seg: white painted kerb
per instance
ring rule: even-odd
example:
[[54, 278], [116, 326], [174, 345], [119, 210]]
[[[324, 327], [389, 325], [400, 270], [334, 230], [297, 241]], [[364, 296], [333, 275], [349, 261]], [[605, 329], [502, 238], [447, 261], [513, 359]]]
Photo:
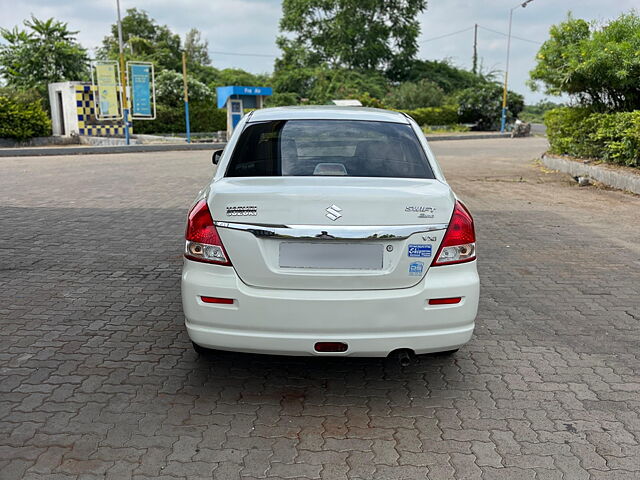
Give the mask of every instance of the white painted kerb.
[[542, 155], [542, 161], [545, 166], [551, 169], [567, 173], [574, 177], [582, 176], [592, 179], [614, 188], [640, 194], [640, 173], [631, 172], [626, 169], [615, 169], [602, 164], [589, 164], [559, 156], [547, 154]]

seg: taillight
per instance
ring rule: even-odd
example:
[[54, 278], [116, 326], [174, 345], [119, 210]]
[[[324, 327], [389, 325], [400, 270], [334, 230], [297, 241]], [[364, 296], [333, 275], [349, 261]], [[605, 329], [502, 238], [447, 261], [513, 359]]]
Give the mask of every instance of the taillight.
[[433, 266], [461, 263], [471, 261], [476, 258], [475, 247], [475, 233], [473, 220], [470, 214], [464, 205], [458, 201], [456, 202], [453, 214], [443, 240], [434, 258]]
[[192, 209], [189, 213], [185, 235], [186, 242], [185, 251], [185, 257], [192, 260], [230, 266], [231, 265], [219, 235], [213, 223], [212, 217], [207, 206], [206, 200], [200, 200]]

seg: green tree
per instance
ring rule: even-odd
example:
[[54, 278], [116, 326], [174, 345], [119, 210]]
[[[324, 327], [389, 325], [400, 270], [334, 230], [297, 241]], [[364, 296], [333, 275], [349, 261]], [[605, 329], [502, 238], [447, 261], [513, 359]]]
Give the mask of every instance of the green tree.
[[[214, 131], [223, 129], [226, 123], [226, 112], [215, 107], [215, 87], [225, 85], [253, 85], [270, 84], [266, 75], [254, 75], [239, 69], [229, 69], [219, 70], [211, 66], [208, 43], [199, 30], [191, 28], [185, 36], [184, 41], [167, 26], [158, 24], [146, 11], [133, 8], [128, 10], [122, 20], [124, 51], [126, 59], [149, 61], [154, 63], [156, 72], [157, 120], [145, 122], [136, 122], [134, 130], [138, 133], [169, 133], [184, 132], [185, 126], [183, 102], [182, 53], [186, 53], [188, 80], [190, 118], [192, 131]], [[104, 38], [102, 47], [99, 52], [101, 58], [117, 59], [119, 54], [117, 28], [115, 24], [111, 28], [111, 34]]]
[[[210, 87], [225, 85], [248, 85], [263, 84], [268, 82], [268, 77], [264, 75], [255, 75], [240, 69], [229, 69], [219, 70], [211, 66], [208, 43], [198, 29], [193, 28], [188, 31], [183, 42], [167, 25], [159, 25], [146, 11], [133, 8], [128, 10], [122, 20], [124, 50], [125, 58], [153, 62], [158, 73], [167, 70], [182, 73], [182, 52], [186, 52], [187, 68], [190, 76]], [[111, 28], [111, 35], [104, 37], [102, 48], [98, 51], [100, 58], [118, 59], [119, 52], [117, 30], [117, 24], [113, 24]]]
[[24, 91], [18, 91], [11, 89], [0, 89], [0, 138], [11, 138], [21, 141], [34, 137], [50, 135], [51, 131], [51, 123], [48, 114], [42, 106], [42, 102], [36, 93], [28, 90]]
[[381, 73], [373, 71], [363, 72], [353, 70], [336, 68], [332, 69], [322, 67], [315, 70], [313, 79], [308, 94], [310, 102], [318, 104], [325, 104], [334, 99], [342, 99], [367, 95], [374, 98], [383, 98], [387, 90], [387, 80]]
[[312, 87], [317, 78], [317, 74], [323, 67], [300, 67], [296, 68], [276, 69], [271, 80], [275, 92], [295, 92], [301, 98], [308, 98]]
[[275, 92], [272, 96], [267, 97], [265, 103], [267, 107], [289, 106], [296, 105], [300, 102], [297, 93], [285, 92]]
[[40, 20], [33, 16], [24, 22], [26, 29], [22, 30], [15, 26], [12, 30], [0, 29], [0, 35], [5, 42], [0, 48], [0, 74], [4, 79], [7, 86], [24, 89], [35, 88], [42, 92], [46, 89], [47, 84], [65, 80], [86, 80], [89, 74], [87, 51], [76, 42], [76, 31], [70, 31], [67, 24], [53, 19]]
[[[455, 95], [459, 105], [459, 115], [461, 123], [475, 123], [478, 130], [492, 130], [498, 128], [500, 121], [502, 106], [502, 86], [497, 83], [491, 83], [487, 82], [478, 86], [465, 89], [460, 91]], [[514, 120], [524, 107], [524, 96], [508, 90], [507, 101], [507, 121]]]
[[281, 35], [277, 40], [277, 44], [283, 51], [283, 58], [276, 64], [276, 68], [293, 68], [303, 66], [317, 66], [323, 64], [350, 69], [375, 70], [397, 70], [414, 58], [418, 48], [417, 41], [420, 29], [417, 17], [426, 7], [426, 0], [283, 0], [283, 15], [280, 21], [280, 31], [293, 34], [293, 39]]
[[[182, 52], [180, 36], [172, 32], [167, 25], [158, 25], [156, 21], [150, 17], [146, 11], [133, 8], [127, 10], [125, 15], [122, 19], [122, 30], [124, 51], [127, 59], [132, 59], [153, 62], [158, 70], [169, 69], [167, 70], [182, 71]], [[102, 47], [98, 53], [101, 58], [117, 59], [119, 54], [117, 23], [111, 25], [111, 34], [104, 38]]]
[[569, 94], [578, 104], [587, 105], [597, 111], [616, 110], [632, 110], [640, 108], [640, 54], [640, 19], [634, 11], [622, 15], [601, 27], [588, 23], [584, 20], [568, 17], [566, 21], [551, 27], [550, 37], [541, 47], [537, 55], [537, 64], [530, 74], [530, 86], [535, 90], [543, 86], [546, 93], [552, 95]]
[[189, 61], [198, 65], [210, 65], [211, 63], [208, 50], [208, 41], [202, 39], [201, 33], [198, 29], [192, 28], [187, 33], [185, 36], [184, 47], [187, 57]]
[[270, 83], [269, 77], [266, 75], [256, 75], [245, 71], [241, 69], [223, 69], [221, 70], [216, 70], [209, 79], [209, 85], [214, 86], [223, 86], [227, 85], [244, 86], [254, 86], [252, 85], [262, 86]]
[[[153, 62], [158, 73], [167, 70], [182, 73], [182, 52], [186, 52], [187, 68], [190, 76], [199, 81], [212, 87], [224, 85], [246, 85], [263, 84], [268, 81], [265, 75], [254, 75], [239, 69], [231, 69], [219, 70], [211, 66], [208, 42], [202, 38], [201, 32], [194, 28], [190, 29], [185, 36], [184, 42], [166, 25], [159, 25], [146, 11], [133, 8], [128, 10], [122, 20], [124, 51], [126, 59], [132, 59]], [[100, 58], [118, 59], [119, 52], [117, 30], [117, 24], [113, 24], [111, 28], [111, 34], [104, 38], [102, 47], [99, 51]]]
[[526, 122], [539, 123], [543, 123], [545, 113], [550, 110], [558, 108], [562, 106], [562, 104], [556, 103], [546, 100], [542, 100], [537, 103], [532, 105], [525, 105], [522, 111], [517, 117]]
[[188, 73], [201, 82], [209, 84], [214, 77], [218, 74], [218, 70], [211, 66], [211, 60], [209, 56], [209, 50], [208, 41], [202, 38], [201, 32], [197, 29], [193, 28], [185, 35], [184, 46], [184, 50], [186, 54], [187, 67]]
[[[183, 77], [180, 73], [168, 70], [159, 73], [156, 77], [156, 99], [158, 103], [172, 107], [181, 107], [183, 103]], [[190, 103], [209, 103], [213, 109], [214, 94], [211, 89], [205, 84], [188, 75], [187, 81]]]
[[425, 107], [433, 107], [443, 105], [445, 95], [442, 89], [436, 83], [423, 79], [415, 83], [411, 82], [405, 82], [392, 89], [385, 99], [385, 103], [392, 107], [397, 109], [408, 110]]
[[326, 66], [280, 70], [273, 75], [273, 86], [277, 92], [294, 92], [301, 98], [313, 104], [326, 104], [333, 99], [358, 98], [365, 96], [380, 99], [386, 95], [388, 81], [381, 73], [374, 71], [365, 72], [341, 68], [330, 68]]
[[454, 66], [451, 62], [446, 60], [414, 60], [409, 64], [405, 74], [398, 80], [405, 81], [416, 82], [425, 79], [435, 83], [447, 94], [484, 83], [491, 79]]

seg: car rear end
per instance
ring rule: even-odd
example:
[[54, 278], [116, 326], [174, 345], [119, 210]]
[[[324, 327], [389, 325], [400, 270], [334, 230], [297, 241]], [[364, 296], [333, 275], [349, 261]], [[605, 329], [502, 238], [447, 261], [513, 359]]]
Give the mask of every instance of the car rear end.
[[442, 178], [419, 129], [410, 120], [399, 114], [344, 110], [302, 111], [290, 109], [271, 113], [267, 109], [244, 121], [228, 146], [211, 186], [203, 191], [189, 214], [182, 281], [182, 294], [187, 331], [195, 344], [208, 348], [273, 354], [383, 356], [400, 349], [423, 353], [457, 349], [471, 338], [478, 304], [479, 285], [475, 257], [475, 235], [472, 217]]

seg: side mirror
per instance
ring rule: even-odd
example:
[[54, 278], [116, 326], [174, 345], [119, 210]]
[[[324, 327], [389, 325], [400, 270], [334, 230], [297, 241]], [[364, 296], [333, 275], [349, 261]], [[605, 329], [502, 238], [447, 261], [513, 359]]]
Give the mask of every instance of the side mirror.
[[212, 160], [213, 165], [217, 165], [219, 162], [222, 155], [223, 151], [221, 148], [220, 150], [213, 151]]

